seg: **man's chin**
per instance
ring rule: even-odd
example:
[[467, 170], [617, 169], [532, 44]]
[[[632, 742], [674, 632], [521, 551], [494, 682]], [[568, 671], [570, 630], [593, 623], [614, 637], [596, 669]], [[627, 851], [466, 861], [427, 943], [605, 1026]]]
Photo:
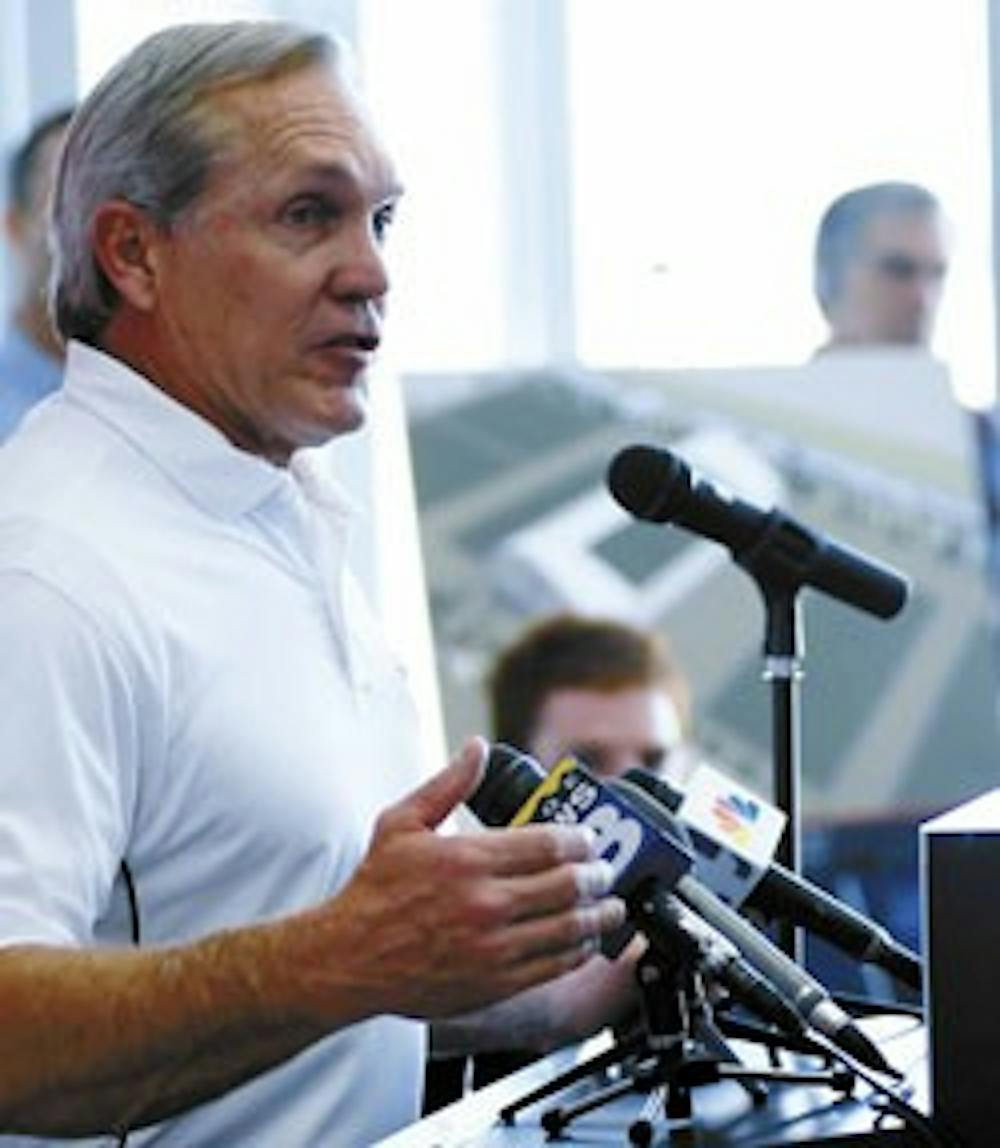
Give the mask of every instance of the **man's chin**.
[[296, 437], [298, 447], [318, 447], [335, 439], [362, 429], [367, 421], [367, 408], [363, 401], [343, 406], [328, 418], [310, 423], [300, 428], [300, 432]]

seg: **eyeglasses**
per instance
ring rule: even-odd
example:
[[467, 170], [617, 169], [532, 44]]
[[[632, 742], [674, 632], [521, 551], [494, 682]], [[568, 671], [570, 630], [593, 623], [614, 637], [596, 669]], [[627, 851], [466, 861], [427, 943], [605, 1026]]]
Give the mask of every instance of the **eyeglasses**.
[[871, 264], [878, 272], [898, 282], [907, 283], [919, 279], [924, 279], [934, 283], [943, 281], [948, 267], [945, 263], [919, 260], [901, 253], [890, 252], [872, 258]]

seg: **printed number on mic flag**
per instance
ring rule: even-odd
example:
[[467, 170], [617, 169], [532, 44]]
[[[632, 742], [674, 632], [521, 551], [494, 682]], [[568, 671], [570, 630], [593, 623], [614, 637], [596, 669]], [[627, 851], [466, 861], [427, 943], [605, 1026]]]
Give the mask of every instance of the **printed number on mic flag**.
[[644, 842], [642, 827], [633, 817], [623, 816], [621, 809], [610, 801], [605, 790], [594, 782], [581, 768], [575, 758], [567, 757], [558, 762], [549, 772], [546, 778], [512, 820], [511, 825], [524, 825], [531, 821], [587, 825], [596, 834], [598, 855], [612, 866], [617, 880], [641, 852]]
[[678, 814], [689, 829], [695, 831], [693, 841], [696, 859], [696, 873], [720, 898], [737, 907], [745, 901], [766, 871], [773, 857], [787, 820], [784, 813], [711, 766], [701, 763], [688, 781]]

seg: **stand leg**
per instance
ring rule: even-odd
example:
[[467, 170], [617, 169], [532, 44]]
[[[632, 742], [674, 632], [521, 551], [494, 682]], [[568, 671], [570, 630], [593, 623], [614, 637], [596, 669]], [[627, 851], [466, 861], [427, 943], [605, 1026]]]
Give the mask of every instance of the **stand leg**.
[[602, 1089], [585, 1099], [570, 1105], [554, 1107], [543, 1113], [540, 1120], [543, 1129], [551, 1136], [557, 1136], [575, 1119], [609, 1103], [635, 1090], [636, 1086], [634, 1079], [620, 1082]]
[[[513, 1123], [517, 1112], [615, 1064], [628, 1064], [626, 1077], [596, 1090], [574, 1103], [552, 1107], [541, 1114], [541, 1126], [551, 1136], [559, 1135], [576, 1119], [630, 1093], [651, 1094], [640, 1117], [631, 1123], [628, 1135], [632, 1145], [652, 1144], [654, 1112], [661, 1112], [671, 1126], [693, 1121], [693, 1089], [726, 1079], [741, 1084], [756, 1105], [765, 1103], [770, 1084], [822, 1084], [845, 1096], [853, 1088], [854, 1076], [848, 1070], [827, 1067], [809, 1071], [749, 1068], [733, 1051], [716, 1022], [698, 970], [666, 962], [661, 955], [649, 954], [640, 961], [636, 971], [647, 1030], [576, 1066], [503, 1108], [499, 1114], [506, 1124]], [[720, 1016], [720, 1025], [731, 1025], [741, 1037], [755, 1041], [771, 1051], [778, 1047], [815, 1054], [818, 1050], [807, 1041]]]
[[587, 1060], [560, 1074], [501, 1109], [500, 1118], [506, 1124], [512, 1124], [520, 1110], [567, 1088], [578, 1081], [597, 1074], [638, 1054], [646, 1047], [646, 1034], [639, 1034], [618, 1042], [610, 1049]]

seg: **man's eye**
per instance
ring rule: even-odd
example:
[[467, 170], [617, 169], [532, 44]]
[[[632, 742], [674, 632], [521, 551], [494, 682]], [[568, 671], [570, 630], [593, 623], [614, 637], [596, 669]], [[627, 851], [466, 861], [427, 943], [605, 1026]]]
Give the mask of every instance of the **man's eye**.
[[311, 227], [321, 225], [329, 221], [334, 216], [334, 211], [331, 205], [320, 199], [310, 197], [293, 201], [284, 211], [283, 217], [286, 222], [295, 227]]
[[373, 220], [373, 230], [376, 240], [383, 241], [393, 220], [395, 212], [395, 205], [386, 205], [378, 210], [374, 215]]
[[602, 749], [598, 746], [579, 745], [569, 747], [565, 753], [576, 758], [594, 773], [601, 774], [609, 772], [610, 766]]
[[665, 764], [669, 756], [669, 751], [664, 748], [652, 748], [644, 751], [641, 756], [643, 767], [648, 770], [655, 773], [661, 770]]

